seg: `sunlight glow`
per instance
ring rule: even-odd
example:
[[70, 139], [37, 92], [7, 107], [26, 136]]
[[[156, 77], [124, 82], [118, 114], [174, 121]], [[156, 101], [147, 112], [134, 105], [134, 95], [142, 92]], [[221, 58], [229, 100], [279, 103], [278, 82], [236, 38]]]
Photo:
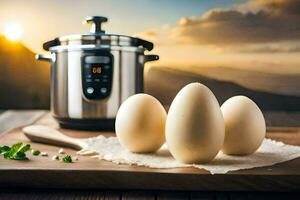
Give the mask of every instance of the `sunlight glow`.
[[19, 24], [15, 23], [8, 23], [10, 24], [6, 25], [4, 32], [5, 37], [10, 40], [15, 42], [16, 41], [20, 41], [21, 38], [23, 33], [23, 29], [22, 28]]

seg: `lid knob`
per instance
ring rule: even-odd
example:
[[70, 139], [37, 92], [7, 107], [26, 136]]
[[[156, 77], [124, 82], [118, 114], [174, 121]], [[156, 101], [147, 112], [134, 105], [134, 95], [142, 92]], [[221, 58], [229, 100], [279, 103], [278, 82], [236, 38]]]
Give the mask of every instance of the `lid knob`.
[[85, 17], [85, 19], [86, 24], [87, 23], [92, 24], [91, 31], [93, 33], [105, 33], [105, 31], [101, 29], [101, 24], [108, 21], [109, 20], [105, 17], [99, 16], [89, 16]]

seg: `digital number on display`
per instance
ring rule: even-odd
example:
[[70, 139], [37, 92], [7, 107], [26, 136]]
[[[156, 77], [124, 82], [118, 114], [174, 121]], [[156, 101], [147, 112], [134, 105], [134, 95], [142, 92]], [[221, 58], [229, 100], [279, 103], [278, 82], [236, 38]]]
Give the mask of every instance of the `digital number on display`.
[[101, 74], [102, 70], [102, 68], [100, 67], [92, 67], [92, 73], [95, 74]]

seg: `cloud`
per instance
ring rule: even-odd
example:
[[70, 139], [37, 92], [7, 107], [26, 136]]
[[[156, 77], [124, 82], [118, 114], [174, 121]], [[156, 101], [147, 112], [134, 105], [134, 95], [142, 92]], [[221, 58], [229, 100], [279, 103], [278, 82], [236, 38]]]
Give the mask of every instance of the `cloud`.
[[186, 17], [181, 19], [176, 27], [172, 28], [170, 35], [180, 43], [208, 45], [232, 46], [248, 44], [257, 44], [292, 41], [300, 40], [300, 1], [296, 0], [253, 0], [234, 8], [228, 9], [213, 9], [202, 15], [197, 17]]
[[159, 36], [158, 30], [154, 29], [150, 29], [148, 30], [143, 31], [145, 32], [135, 34], [135, 35], [133, 36], [138, 37], [148, 40], [157, 40], [158, 34]]
[[141, 38], [152, 42], [155, 43], [155, 46], [160, 46], [171, 45], [171, 46], [174, 44], [175, 40], [171, 39], [169, 35], [170, 30], [170, 26], [166, 24], [165, 24], [160, 28], [162, 29], [150, 29], [146, 30], [143, 32], [134, 34], [135, 37]]
[[299, 15], [300, 9], [300, 5], [298, 0], [252, 0], [239, 6], [240, 9], [253, 10], [265, 10], [274, 14], [280, 15], [284, 14], [295, 15]]
[[157, 36], [158, 33], [157, 32], [155, 29], [149, 29], [151, 30], [146, 30], [144, 33], [146, 36], [153, 37]]
[[260, 45], [255, 44], [253, 45], [251, 44], [239, 46], [234, 46], [228, 47], [228, 50], [233, 51], [231, 52], [248, 53], [296, 53], [300, 52], [300, 43], [290, 44], [292, 43], [281, 43], [279, 44], [276, 43], [272, 44], [258, 44]]

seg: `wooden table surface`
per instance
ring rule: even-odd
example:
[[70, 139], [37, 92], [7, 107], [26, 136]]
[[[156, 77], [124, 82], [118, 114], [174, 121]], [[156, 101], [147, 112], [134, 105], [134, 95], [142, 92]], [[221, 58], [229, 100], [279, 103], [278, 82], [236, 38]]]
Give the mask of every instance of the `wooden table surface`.
[[[248, 192], [226, 191], [228, 192], [210, 191], [176, 191], [146, 190], [131, 190], [127, 189], [119, 190], [94, 190], [66, 189], [62, 190], [56, 189], [30, 189], [30, 185], [33, 184], [31, 180], [28, 180], [28, 184], [17, 188], [0, 188], [0, 199], [285, 199], [289, 197], [288, 199], [300, 197], [297, 191], [292, 193], [280, 192], [255, 192], [257, 191]], [[6, 130], [32, 122], [48, 113], [45, 111], [8, 111], [0, 113], [0, 133]], [[300, 134], [294, 134], [293, 128], [289, 128], [291, 134], [283, 135], [277, 132], [282, 128], [273, 128], [268, 130], [272, 134], [272, 138], [278, 138], [292, 144], [300, 145], [300, 141], [298, 138]], [[291, 169], [291, 171], [295, 171], [298, 169]], [[293, 179], [293, 172], [291, 175]], [[128, 181], [134, 181], [133, 179]]]

